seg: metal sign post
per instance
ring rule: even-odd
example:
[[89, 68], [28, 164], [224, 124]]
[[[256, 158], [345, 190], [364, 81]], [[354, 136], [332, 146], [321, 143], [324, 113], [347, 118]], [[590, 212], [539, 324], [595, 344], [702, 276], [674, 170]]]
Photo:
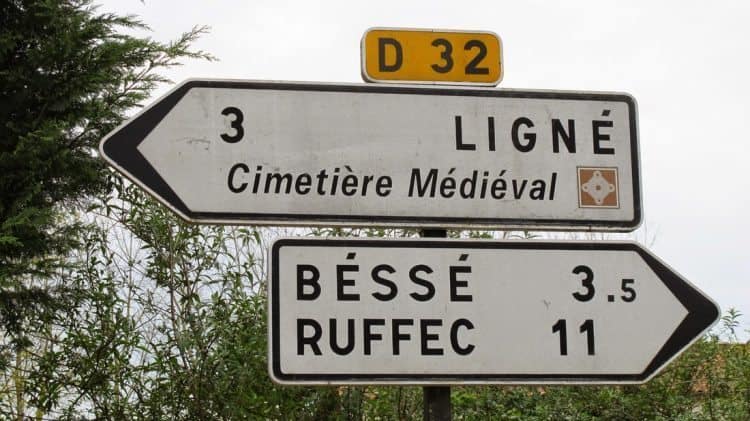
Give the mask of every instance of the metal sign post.
[[[448, 421], [452, 419], [451, 390], [450, 386], [423, 386], [423, 419], [426, 421]], [[447, 238], [447, 231], [440, 229], [422, 229], [419, 236], [426, 238]]]
[[450, 420], [452, 384], [639, 384], [651, 378], [716, 322], [720, 313], [716, 304], [644, 248], [632, 242], [565, 242], [446, 240], [446, 229], [520, 229], [630, 232], [641, 224], [642, 210], [636, 99], [624, 93], [491, 89], [502, 77], [502, 44], [495, 33], [373, 28], [362, 38], [362, 73], [366, 80], [385, 84], [339, 84], [226, 80], [187, 80], [106, 136], [100, 144], [101, 155], [116, 169], [188, 222], [210, 224], [395, 227], [422, 228], [421, 240], [323, 239], [280, 239], [271, 246], [268, 288], [269, 375], [279, 384], [423, 384], [424, 420]]

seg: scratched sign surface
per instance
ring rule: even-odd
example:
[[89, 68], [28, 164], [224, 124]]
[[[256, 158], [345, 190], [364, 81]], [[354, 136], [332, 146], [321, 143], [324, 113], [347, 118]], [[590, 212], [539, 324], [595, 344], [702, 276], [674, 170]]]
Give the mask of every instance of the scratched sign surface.
[[636, 103], [628, 94], [351, 84], [346, 85], [249, 81], [188, 80], [107, 136], [101, 143], [101, 154], [115, 167], [185, 219], [193, 222], [293, 225], [382, 226], [433, 226], [454, 227], [631, 230], [641, 224], [641, 210]]

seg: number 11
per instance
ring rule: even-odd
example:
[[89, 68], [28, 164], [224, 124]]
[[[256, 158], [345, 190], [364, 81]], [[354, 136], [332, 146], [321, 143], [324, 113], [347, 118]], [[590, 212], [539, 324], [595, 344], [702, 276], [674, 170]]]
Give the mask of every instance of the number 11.
[[[587, 349], [588, 355], [595, 355], [594, 330], [593, 319], [587, 319], [579, 328], [580, 333], [586, 333], [587, 341]], [[567, 336], [566, 319], [559, 319], [552, 327], [552, 333], [560, 333], [560, 355], [567, 355]]]

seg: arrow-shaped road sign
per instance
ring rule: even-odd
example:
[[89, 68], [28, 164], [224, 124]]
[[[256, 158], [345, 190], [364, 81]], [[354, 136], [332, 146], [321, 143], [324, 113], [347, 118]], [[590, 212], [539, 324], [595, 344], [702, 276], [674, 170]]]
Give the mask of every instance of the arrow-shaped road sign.
[[242, 223], [276, 225], [322, 225], [484, 228], [594, 229], [632, 231], [641, 221], [636, 105], [632, 97], [624, 94], [348, 84], [344, 85], [239, 81], [187, 80], [107, 136], [99, 149], [110, 164], [188, 221], [207, 223]]
[[713, 324], [721, 314], [716, 304], [645, 249], [632, 242], [574, 242], [410, 240], [305, 239], [282, 239], [272, 245], [269, 290], [269, 373], [277, 382], [293, 384], [334, 384], [581, 383], [642, 383], [651, 378]]

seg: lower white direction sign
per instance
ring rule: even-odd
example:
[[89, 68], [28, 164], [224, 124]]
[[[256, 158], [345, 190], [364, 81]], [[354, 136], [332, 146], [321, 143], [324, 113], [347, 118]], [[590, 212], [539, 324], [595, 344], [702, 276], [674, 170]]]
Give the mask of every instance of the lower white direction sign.
[[281, 239], [272, 245], [269, 290], [269, 372], [276, 382], [288, 384], [362, 384], [553, 383], [641, 383], [647, 381], [718, 320], [720, 312], [716, 304], [645, 249], [633, 242], [569, 242], [425, 240]]

